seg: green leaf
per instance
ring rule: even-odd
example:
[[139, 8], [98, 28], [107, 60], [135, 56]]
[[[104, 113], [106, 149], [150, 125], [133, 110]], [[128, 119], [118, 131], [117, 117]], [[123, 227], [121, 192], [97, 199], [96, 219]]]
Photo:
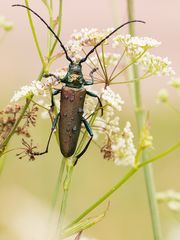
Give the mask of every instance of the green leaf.
[[108, 205], [104, 212], [100, 214], [97, 216], [85, 219], [85, 220], [79, 222], [68, 228], [65, 228], [63, 232], [62, 237], [63, 239], [67, 237], [71, 236], [75, 234], [83, 231], [88, 228], [89, 228], [102, 220], [105, 216], [109, 208], [109, 203]]

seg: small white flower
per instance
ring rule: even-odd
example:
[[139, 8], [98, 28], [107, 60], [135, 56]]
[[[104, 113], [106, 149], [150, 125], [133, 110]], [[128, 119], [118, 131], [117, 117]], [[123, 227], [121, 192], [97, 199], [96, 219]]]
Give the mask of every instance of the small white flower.
[[19, 91], [15, 92], [14, 96], [11, 98], [11, 102], [16, 102], [25, 97], [27, 98], [28, 97], [32, 95], [33, 94], [37, 96], [37, 95], [41, 95], [46, 96], [45, 93], [44, 89], [44, 85], [39, 81], [34, 80], [29, 86], [27, 85], [21, 87]]
[[136, 57], [140, 54], [146, 50], [150, 49], [151, 48], [157, 47], [162, 43], [154, 39], [147, 37], [142, 37], [132, 36], [128, 34], [126, 35], [120, 35], [116, 36], [113, 40], [113, 47], [118, 47], [116, 46], [122, 45], [125, 47], [127, 54], [131, 56], [132, 57]]
[[[80, 58], [81, 60], [83, 55], [84, 57], [84, 52], [82, 56], [82, 53], [83, 47], [95, 46], [98, 43], [104, 38], [113, 30], [109, 28], [108, 29], [103, 31], [99, 31], [95, 28], [87, 29], [89, 28], [82, 28], [79, 32], [75, 31], [74, 32], [71, 37], [71, 40], [68, 41], [66, 48], [68, 52], [69, 55], [74, 62], [79, 62]], [[107, 39], [104, 43], [105, 44], [107, 43]]]
[[130, 165], [133, 166], [137, 150], [136, 149], [133, 142], [134, 135], [131, 130], [131, 126], [130, 122], [127, 122], [125, 127], [123, 131], [117, 140], [112, 146], [112, 150], [114, 151], [114, 161], [116, 165], [122, 165], [126, 166]]
[[171, 63], [167, 57], [163, 58], [154, 55], [149, 53], [150, 52], [146, 52], [138, 61], [137, 64], [141, 64], [143, 67], [145, 72], [147, 72], [154, 75], [161, 76], [174, 76], [175, 74], [175, 73], [171, 66], [170, 67]]
[[114, 93], [110, 87], [108, 85], [105, 90], [104, 88], [102, 91], [102, 98], [106, 103], [114, 108], [119, 111], [123, 110], [122, 109], [122, 105], [124, 104], [124, 102], [120, 96], [119, 94]]

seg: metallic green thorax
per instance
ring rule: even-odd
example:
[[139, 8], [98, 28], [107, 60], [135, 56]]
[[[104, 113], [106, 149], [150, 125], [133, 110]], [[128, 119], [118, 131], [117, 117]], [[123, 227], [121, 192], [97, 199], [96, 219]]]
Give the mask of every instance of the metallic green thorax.
[[66, 75], [61, 81], [66, 84], [66, 86], [73, 88], [79, 88], [79, 89], [84, 85], [91, 85], [94, 83], [91, 81], [86, 81], [83, 77], [82, 71], [82, 67], [81, 64], [77, 63], [71, 63], [70, 62], [68, 71]]

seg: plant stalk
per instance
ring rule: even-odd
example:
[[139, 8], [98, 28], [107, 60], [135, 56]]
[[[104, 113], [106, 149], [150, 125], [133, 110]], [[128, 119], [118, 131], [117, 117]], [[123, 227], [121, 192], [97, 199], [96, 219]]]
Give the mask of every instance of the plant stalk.
[[[152, 165], [150, 164], [144, 167], [144, 173], [147, 192], [150, 210], [153, 232], [154, 240], [161, 240], [162, 238], [160, 223], [159, 215], [158, 210], [156, 197], [156, 193], [154, 179]], [[143, 109], [142, 103], [141, 92], [141, 87], [140, 82], [141, 81], [137, 80], [134, 83], [134, 90], [133, 88], [134, 96], [134, 102], [136, 119], [138, 130], [138, 135], [140, 135], [140, 132], [144, 125], [145, 121], [145, 113]], [[133, 20], [134, 18], [134, 11], [133, 0], [127, 0], [128, 14], [128, 20]], [[138, 67], [135, 65], [133, 65], [131, 74], [133, 79], [138, 79], [139, 75], [138, 71]], [[132, 36], [135, 35], [135, 28], [133, 24], [129, 24], [129, 32]], [[144, 151], [142, 155], [142, 161], [146, 161], [146, 160], [148, 156], [146, 151]]]
[[[178, 148], [180, 147], [180, 142], [177, 142], [177, 143], [164, 152], [152, 158], [145, 161], [141, 162], [133, 168], [130, 169], [125, 176], [108, 191], [93, 204], [88, 208], [74, 220], [65, 228], [68, 228], [72, 226], [77, 223], [90, 213], [92, 211], [96, 208], [108, 198], [116, 191], [125, 183], [129, 180], [129, 178], [133, 176], [139, 169], [147, 165], [168, 155]], [[138, 157], [137, 155], [136, 157]]]

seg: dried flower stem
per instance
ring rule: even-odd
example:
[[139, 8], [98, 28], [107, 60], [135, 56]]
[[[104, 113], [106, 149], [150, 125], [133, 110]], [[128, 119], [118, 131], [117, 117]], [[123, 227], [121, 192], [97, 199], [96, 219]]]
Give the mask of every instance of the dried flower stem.
[[[153, 230], [154, 240], [161, 240], [162, 238], [160, 223], [158, 210], [156, 196], [155, 186], [153, 176], [153, 172], [152, 167], [153, 166], [149, 165], [144, 167], [144, 172], [146, 185], [148, 196], [149, 204], [151, 215], [152, 226]], [[145, 115], [142, 107], [141, 90], [140, 81], [136, 80], [134, 84], [134, 101], [136, 118], [138, 129], [139, 134], [144, 125], [145, 119]], [[127, 0], [128, 12], [128, 16], [129, 20], [130, 20], [134, 19], [134, 15], [133, 0]], [[139, 76], [138, 71], [138, 67], [134, 65], [132, 67], [132, 77], [137, 80]], [[133, 24], [129, 24], [129, 33], [133, 36], [135, 33], [135, 29]], [[147, 156], [147, 154], [145, 150], [142, 154], [142, 160], [146, 162]]]

